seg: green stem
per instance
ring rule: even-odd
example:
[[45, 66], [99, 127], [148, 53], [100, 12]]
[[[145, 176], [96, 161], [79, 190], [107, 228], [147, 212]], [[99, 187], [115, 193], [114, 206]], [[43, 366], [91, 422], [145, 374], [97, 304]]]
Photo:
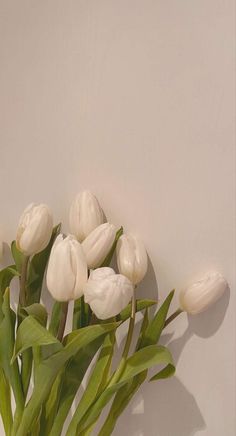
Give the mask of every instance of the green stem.
[[27, 272], [29, 260], [29, 257], [25, 257], [23, 261], [22, 266], [20, 280], [20, 291], [19, 300], [20, 306], [25, 307], [27, 304], [27, 295], [26, 288]]
[[81, 327], [84, 327], [86, 323], [85, 318], [86, 316], [85, 311], [85, 307], [84, 296], [82, 296], [81, 299]]
[[[125, 344], [120, 363], [117, 369], [113, 374], [108, 383], [98, 397], [96, 397], [94, 401], [87, 410], [81, 420], [78, 424], [80, 430], [78, 434], [81, 436], [88, 436], [88, 435], [94, 424], [97, 420], [100, 414], [86, 427], [86, 422], [89, 417], [90, 410], [91, 410], [96, 402], [101, 400], [102, 396], [106, 390], [112, 386], [117, 383], [122, 375], [125, 368], [126, 362], [128, 356], [133, 334], [135, 324], [136, 302], [135, 295], [133, 294], [131, 305], [131, 314], [128, 331]], [[110, 399], [108, 398], [107, 402]]]
[[109, 387], [117, 382], [120, 378], [122, 374], [125, 367], [126, 362], [128, 355], [132, 339], [135, 323], [136, 303], [135, 296], [133, 295], [131, 303], [131, 315], [129, 323], [129, 327], [123, 352], [121, 360], [119, 365], [117, 369], [111, 378], [109, 383], [107, 387]]
[[60, 322], [58, 330], [57, 339], [60, 341], [62, 341], [64, 334], [65, 327], [67, 318], [68, 310], [68, 301], [62, 303], [62, 310], [61, 315]]
[[[118, 417], [120, 416], [124, 409], [133, 397], [134, 393], [137, 391], [141, 384], [145, 380], [142, 380], [141, 383], [135, 384], [134, 380], [134, 385], [130, 384], [131, 385], [122, 389], [117, 395], [113, 403], [109, 413], [98, 435], [99, 436], [110, 436], [112, 433], [116, 424]], [[166, 321], [164, 327], [165, 327], [171, 322], [180, 314], [183, 312], [179, 307]]]
[[180, 308], [178, 308], [175, 312], [166, 319], [164, 326], [164, 328], [170, 323], [179, 315], [184, 311]]

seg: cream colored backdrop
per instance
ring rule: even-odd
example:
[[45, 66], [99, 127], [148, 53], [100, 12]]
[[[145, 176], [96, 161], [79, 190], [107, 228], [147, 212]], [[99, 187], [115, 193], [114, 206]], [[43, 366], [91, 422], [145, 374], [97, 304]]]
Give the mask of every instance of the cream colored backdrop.
[[146, 283], [138, 293], [157, 297], [157, 282], [160, 300], [175, 286], [177, 290], [210, 269], [219, 269], [229, 280], [231, 291], [209, 312], [193, 319], [183, 316], [170, 326], [162, 341], [169, 345], [177, 364], [176, 378], [145, 385], [120, 420], [113, 435], [146, 436], [234, 436], [236, 431], [235, 416], [235, 209], [234, 99], [235, 5], [233, 0], [65, 0], [0, 0], [0, 194], [1, 204], [0, 227], [3, 240], [9, 243], [13, 238], [19, 215], [24, 207], [31, 201], [48, 203], [54, 211], [55, 222], [62, 220], [67, 230], [69, 204], [77, 191], [87, 187], [97, 195], [111, 221], [139, 234], [145, 241], [152, 265]]

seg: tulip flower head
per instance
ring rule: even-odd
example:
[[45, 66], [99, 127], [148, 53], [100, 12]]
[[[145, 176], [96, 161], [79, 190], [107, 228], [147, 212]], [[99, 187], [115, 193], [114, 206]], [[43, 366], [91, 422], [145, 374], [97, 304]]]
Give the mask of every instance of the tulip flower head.
[[139, 283], [144, 277], [147, 271], [148, 262], [146, 250], [143, 243], [137, 238], [131, 235], [125, 234], [119, 238], [117, 245], [116, 251], [117, 257], [117, 261], [119, 272], [129, 278], [130, 281], [135, 285]]
[[103, 268], [99, 268], [91, 272], [89, 279], [84, 289], [84, 294], [85, 302], [89, 304], [92, 310], [99, 319], [107, 319], [118, 314], [125, 308], [132, 298], [134, 288], [128, 278], [120, 274], [116, 274], [112, 268], [104, 267]]
[[76, 239], [74, 236], [70, 235], [65, 238], [60, 233], [57, 237], [52, 248], [49, 261], [46, 278], [47, 286], [54, 299], [58, 301], [64, 301], [75, 300], [83, 295], [83, 290], [87, 280], [88, 273], [86, 259], [80, 243]]
[[21, 252], [23, 252], [26, 256], [30, 256], [42, 251], [48, 244], [50, 240], [53, 228], [53, 220], [52, 215], [47, 205], [43, 204], [36, 205], [32, 203], [25, 209], [20, 219], [17, 232], [16, 241], [17, 246]]
[[86, 257], [87, 263], [89, 268], [96, 268], [100, 266], [106, 257], [110, 250], [112, 246], [115, 239], [116, 234], [116, 230], [114, 225], [109, 223], [104, 223], [99, 226], [88, 235], [86, 239], [82, 242], [82, 246]]
[[102, 210], [96, 197], [89, 191], [85, 190], [77, 195], [72, 204], [70, 210], [70, 229], [71, 233], [75, 235], [77, 239], [81, 242], [97, 227], [104, 222], [104, 214]]
[[204, 311], [221, 297], [229, 285], [222, 275], [218, 272], [211, 272], [201, 280], [190, 286], [185, 290], [180, 293], [180, 308], [190, 314], [197, 314]]

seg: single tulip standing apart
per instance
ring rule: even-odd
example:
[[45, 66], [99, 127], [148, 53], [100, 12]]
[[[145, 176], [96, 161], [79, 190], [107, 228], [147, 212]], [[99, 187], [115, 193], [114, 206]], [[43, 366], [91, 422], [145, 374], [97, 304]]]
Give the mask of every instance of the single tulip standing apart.
[[104, 222], [104, 215], [103, 211], [100, 206], [98, 201], [94, 195], [90, 191], [86, 190], [77, 195], [75, 199], [72, 203], [70, 211], [70, 229], [71, 233], [75, 235], [77, 239], [81, 242], [97, 227]]
[[84, 289], [84, 294], [85, 302], [89, 304], [92, 310], [99, 319], [107, 319], [120, 313], [125, 308], [132, 298], [133, 292], [133, 286], [128, 278], [120, 274], [116, 274], [112, 268], [105, 267], [99, 268], [91, 272], [89, 279]]
[[190, 286], [185, 290], [180, 293], [180, 308], [190, 314], [194, 315], [204, 311], [221, 297], [226, 290], [228, 286], [228, 284], [224, 277], [218, 272], [212, 272], [207, 275], [202, 279]]
[[114, 225], [109, 223], [104, 223], [99, 226], [89, 234], [86, 238], [82, 243], [82, 246], [86, 257], [87, 263], [89, 268], [96, 268], [100, 266], [106, 257], [110, 250], [114, 242], [116, 234], [116, 230]]
[[79, 243], [74, 236], [70, 235], [63, 239], [63, 235], [60, 234], [56, 239], [51, 251], [46, 278], [47, 286], [54, 299], [58, 301], [64, 301], [75, 300], [83, 295], [83, 290], [87, 280], [88, 273], [86, 259], [80, 243]]
[[51, 237], [52, 232], [53, 228], [53, 220], [52, 215], [47, 205], [43, 204], [36, 205], [32, 203], [25, 209], [20, 219], [17, 232], [16, 241], [17, 246], [26, 256], [30, 256], [35, 254], [43, 250], [48, 244]]
[[125, 234], [119, 238], [117, 245], [116, 251], [117, 257], [117, 261], [119, 272], [129, 278], [130, 281], [136, 286], [144, 277], [147, 271], [148, 262], [146, 250], [143, 243], [137, 238], [131, 235]]

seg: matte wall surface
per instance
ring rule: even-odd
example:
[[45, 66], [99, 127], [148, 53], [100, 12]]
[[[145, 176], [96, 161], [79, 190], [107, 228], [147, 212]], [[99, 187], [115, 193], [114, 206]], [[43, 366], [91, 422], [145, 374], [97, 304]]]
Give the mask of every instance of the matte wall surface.
[[[19, 216], [23, 208], [32, 201], [48, 203], [54, 212], [55, 222], [62, 220], [65, 232], [68, 228], [68, 208], [73, 197], [80, 189], [89, 188], [97, 195], [109, 220], [141, 236], [146, 244], [150, 259], [149, 273], [137, 295], [163, 299], [173, 287], [179, 290], [209, 270], [219, 269], [229, 281], [230, 291], [208, 312], [193, 318], [183, 315], [167, 328], [161, 343], [169, 345], [177, 365], [176, 376], [168, 380], [145, 385], [119, 421], [113, 435], [146, 436], [236, 436], [235, 369], [236, 365], [235, 328], [235, 122], [234, 114], [235, 2], [231, 0], [66, 0], [0, 0], [0, 194], [1, 202], [0, 229], [3, 240], [9, 243], [14, 237]], [[179, 303], [176, 295], [174, 307]]]

